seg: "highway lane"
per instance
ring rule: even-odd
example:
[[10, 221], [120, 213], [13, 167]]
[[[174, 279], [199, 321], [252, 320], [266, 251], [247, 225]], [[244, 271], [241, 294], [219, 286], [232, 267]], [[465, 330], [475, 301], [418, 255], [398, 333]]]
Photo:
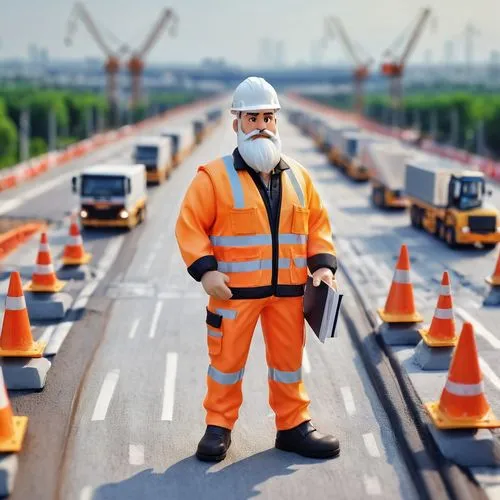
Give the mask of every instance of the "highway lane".
[[[227, 460], [215, 465], [199, 463], [192, 455], [204, 430], [203, 400], [208, 359], [206, 351], [204, 312], [207, 299], [201, 287], [189, 277], [178, 253], [173, 231], [179, 202], [198, 165], [234, 148], [235, 138], [227, 119], [219, 135], [212, 137], [187, 160], [166, 185], [160, 187], [131, 263], [102, 292], [113, 304], [102, 342], [88, 371], [75, 411], [64, 465], [59, 499], [219, 498], [231, 492], [232, 498], [247, 498], [260, 494], [265, 498], [302, 498], [306, 495], [313, 497], [334, 490], [337, 498], [419, 498], [402, 460], [390, 425], [343, 324], [338, 339], [323, 346], [309, 332], [304, 363], [305, 381], [313, 402], [311, 408], [315, 422], [323, 432], [331, 431], [339, 436], [342, 444], [342, 457], [332, 461], [314, 461], [274, 450], [274, 420], [267, 402], [267, 373], [261, 329], [257, 328], [243, 384], [245, 399]], [[288, 126], [285, 144], [290, 152], [299, 135]]]
[[[61, 253], [65, 245], [69, 224], [69, 214], [78, 207], [78, 196], [71, 192], [71, 178], [86, 166], [101, 163], [131, 163], [132, 154], [135, 137], [128, 137], [115, 144], [105, 146], [81, 158], [54, 169], [15, 188], [0, 193], [0, 216], [43, 219], [49, 222], [49, 242], [51, 246], [53, 261]], [[0, 268], [3, 272], [0, 281], [0, 292], [5, 294], [8, 284], [9, 272], [15, 269], [20, 271], [23, 278], [29, 279], [37, 254], [36, 246], [27, 245], [3, 261]], [[123, 231], [101, 231], [87, 228], [84, 235], [86, 249], [95, 256], [90, 266], [96, 265], [110, 240]], [[139, 131], [137, 135], [146, 135], [158, 133], [165, 125], [185, 125], [209, 107], [205, 106], [201, 111], [196, 108], [190, 109], [182, 114], [177, 114], [160, 124]], [[152, 187], [149, 191], [151, 196], [155, 197], [156, 187]]]
[[[89, 360], [100, 341], [107, 317], [106, 313], [109, 302], [105, 298], [91, 297], [106, 286], [110, 270], [112, 275], [127, 265], [144, 225], [128, 233], [121, 231], [85, 231], [83, 235], [86, 249], [95, 255], [90, 265], [95, 277], [86, 284], [70, 283], [68, 287], [76, 299], [65, 320], [56, 323], [32, 322], [34, 338], [42, 337], [49, 342], [49, 350], [58, 355], [50, 358], [52, 363], [44, 390], [38, 393], [30, 391], [13, 391], [9, 393], [15, 414], [29, 416], [28, 434], [20, 458], [13, 498], [36, 498], [41, 500], [54, 498], [59, 474], [59, 464], [65, 448], [65, 429], [69, 421], [74, 400], [78, 395], [78, 388]], [[57, 267], [65, 241], [69, 222], [65, 215], [76, 206], [77, 199], [71, 195], [69, 177], [83, 167], [98, 162], [118, 162], [124, 159], [124, 155], [130, 155], [133, 139], [126, 139], [123, 144], [106, 147], [86, 157], [65, 165], [15, 189], [0, 193], [0, 207], [9, 216], [47, 217], [55, 222], [49, 227], [49, 237], [54, 263]], [[0, 292], [5, 296], [10, 270], [19, 270], [25, 280], [30, 279], [38, 250], [38, 238], [34, 237], [6, 259], [1, 264]], [[183, 124], [209, 109], [205, 106], [171, 117], [165, 124]], [[153, 204], [158, 190], [154, 187], [150, 191], [150, 199]], [[114, 262], [119, 253], [120, 263]]]
[[[310, 170], [329, 209], [333, 223], [340, 260], [344, 254], [350, 260], [350, 271], [361, 286], [361, 290], [373, 310], [384, 305], [390, 286], [401, 244], [406, 243], [410, 251], [412, 277], [417, 307], [424, 315], [426, 324], [430, 323], [437, 300], [440, 281], [444, 270], [449, 271], [451, 280], [457, 328], [459, 332], [463, 321], [470, 321], [474, 323], [479, 355], [489, 402], [496, 414], [500, 414], [500, 365], [497, 360], [500, 349], [500, 331], [498, 327], [498, 307], [483, 307], [483, 301], [489, 291], [489, 286], [484, 281], [484, 277], [492, 274], [499, 250], [488, 250], [478, 248], [450, 249], [441, 241], [425, 232], [411, 227], [408, 212], [379, 210], [370, 204], [370, 185], [354, 183], [329, 164], [325, 157], [313, 147], [310, 139], [302, 136], [293, 142], [290, 154], [301, 158]], [[295, 129], [291, 130], [285, 124], [285, 137], [295, 136]], [[436, 386], [436, 397], [439, 397], [442, 386]], [[498, 194], [498, 186], [491, 187]]]

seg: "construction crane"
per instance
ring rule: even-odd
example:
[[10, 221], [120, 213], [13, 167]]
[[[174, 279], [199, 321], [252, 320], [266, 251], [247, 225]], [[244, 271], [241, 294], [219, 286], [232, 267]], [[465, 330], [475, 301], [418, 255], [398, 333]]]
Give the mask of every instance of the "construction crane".
[[[390, 91], [391, 107], [399, 112], [402, 105], [403, 93], [402, 78], [404, 71], [405, 65], [418, 40], [431, 13], [431, 9], [425, 8], [417, 17], [416, 22], [412, 30], [405, 30], [401, 36], [396, 41], [384, 54], [386, 61], [382, 63], [381, 70], [382, 74], [390, 79]], [[410, 31], [410, 35], [399, 57], [393, 54], [396, 45], [400, 45], [405, 38], [408, 31]]]
[[333, 39], [336, 35], [339, 37], [344, 48], [355, 65], [353, 73], [353, 82], [354, 106], [357, 113], [362, 115], [364, 107], [364, 96], [363, 87], [364, 81], [368, 78], [370, 65], [373, 63], [373, 58], [369, 56], [368, 58], [362, 59], [358, 51], [356, 51], [353, 44], [350, 39], [339, 18], [333, 16], [325, 19], [325, 36]]
[[107, 77], [107, 91], [108, 99], [112, 113], [116, 112], [118, 106], [117, 77], [120, 67], [120, 56], [127, 51], [127, 47], [116, 38], [108, 29], [108, 33], [121, 44], [117, 51], [113, 51], [104, 39], [86, 8], [82, 3], [77, 2], [74, 6], [69, 18], [65, 40], [66, 47], [72, 44], [74, 34], [76, 31], [78, 21], [81, 20], [101, 50], [106, 55], [107, 59], [104, 66]]
[[128, 69], [131, 75], [132, 85], [131, 105], [136, 107], [141, 97], [141, 79], [144, 68], [144, 60], [147, 54], [159, 37], [162, 31], [165, 27], [168, 21], [172, 21], [169, 31], [170, 35], [175, 36], [178, 23], [178, 18], [172, 9], [164, 9], [151, 32], [139, 50], [133, 52], [128, 62]]

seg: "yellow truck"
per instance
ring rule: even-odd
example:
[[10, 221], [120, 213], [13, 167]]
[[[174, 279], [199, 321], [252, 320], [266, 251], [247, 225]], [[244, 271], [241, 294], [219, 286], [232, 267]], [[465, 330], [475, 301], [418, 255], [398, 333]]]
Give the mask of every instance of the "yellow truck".
[[167, 179], [173, 167], [171, 147], [171, 142], [166, 138], [159, 136], [140, 136], [135, 142], [134, 159], [135, 163], [144, 164], [146, 168], [146, 174], [147, 182], [161, 184]]
[[374, 142], [369, 144], [364, 148], [360, 158], [361, 162], [368, 171], [371, 187], [371, 196], [373, 204], [380, 208], [406, 208], [409, 204], [404, 194], [405, 172], [406, 161], [414, 155], [415, 151], [396, 142]]
[[491, 191], [487, 191], [484, 174], [478, 171], [465, 170], [461, 164], [435, 157], [415, 158], [407, 162], [405, 173], [405, 191], [410, 203], [410, 218], [412, 226], [423, 229], [443, 240], [452, 248], [462, 245], [470, 245], [479, 243], [488, 248], [494, 247], [500, 240], [500, 214], [496, 208], [485, 203], [485, 196], [491, 195]]
[[178, 126], [170, 126], [163, 129], [160, 134], [163, 137], [169, 139], [171, 146], [171, 160], [174, 167], [177, 167], [185, 158], [188, 155], [192, 152], [196, 141], [194, 128], [188, 125], [182, 125]]
[[369, 172], [367, 168], [363, 163], [361, 159], [361, 155], [363, 151], [369, 144], [379, 142], [388, 142], [386, 138], [369, 133], [360, 131], [346, 131], [342, 133], [339, 150], [338, 165], [349, 178], [358, 181], [367, 181], [369, 178]]
[[342, 134], [346, 132], [359, 132], [359, 127], [354, 125], [343, 122], [338, 122], [330, 124], [326, 133], [326, 140], [328, 152], [327, 153], [329, 161], [335, 166], [341, 168], [342, 166], [341, 148]]

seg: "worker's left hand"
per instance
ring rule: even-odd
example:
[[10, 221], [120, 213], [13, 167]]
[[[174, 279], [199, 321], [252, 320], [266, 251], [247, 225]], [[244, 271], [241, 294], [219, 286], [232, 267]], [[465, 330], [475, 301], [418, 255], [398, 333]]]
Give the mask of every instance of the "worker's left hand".
[[313, 286], [319, 286], [321, 281], [323, 281], [333, 288], [333, 289], [337, 290], [337, 284], [334, 276], [330, 268], [320, 268], [315, 271], [312, 275], [313, 281]]

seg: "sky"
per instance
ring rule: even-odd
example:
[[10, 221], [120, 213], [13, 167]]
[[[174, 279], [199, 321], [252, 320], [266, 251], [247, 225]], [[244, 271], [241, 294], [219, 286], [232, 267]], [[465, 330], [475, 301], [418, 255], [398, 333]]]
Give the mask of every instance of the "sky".
[[[311, 62], [311, 49], [324, 34], [324, 19], [335, 14], [341, 19], [351, 38], [360, 44], [376, 61], [380, 61], [382, 54], [416, 18], [421, 8], [427, 6], [433, 10], [433, 21], [428, 23], [409, 61], [421, 62], [430, 56], [434, 62], [443, 62], [445, 40], [454, 40], [454, 60], [465, 61], [464, 28], [469, 21], [481, 32], [474, 40], [474, 60], [488, 60], [491, 49], [500, 49], [500, 0], [431, 0], [426, 4], [408, 0], [251, 0], [171, 0], [86, 0], [84, 4], [99, 26], [111, 31], [115, 36], [134, 47], [140, 46], [164, 7], [172, 7], [179, 17], [178, 35], [172, 39], [165, 31], [145, 59], [154, 63], [196, 63], [205, 58], [225, 58], [228, 62], [245, 67], [273, 64], [273, 59], [262, 60], [262, 46], [264, 38], [284, 42], [284, 64], [292, 65], [302, 62]], [[64, 39], [70, 13], [74, 4], [72, 0], [0, 0], [0, 59], [14, 57], [27, 57], [29, 44], [34, 43], [47, 49], [51, 58], [62, 59], [103, 58], [101, 52], [83, 25], [79, 23], [72, 46], [65, 46]], [[326, 49], [319, 53], [323, 64], [349, 60], [338, 41], [330, 41]]]

